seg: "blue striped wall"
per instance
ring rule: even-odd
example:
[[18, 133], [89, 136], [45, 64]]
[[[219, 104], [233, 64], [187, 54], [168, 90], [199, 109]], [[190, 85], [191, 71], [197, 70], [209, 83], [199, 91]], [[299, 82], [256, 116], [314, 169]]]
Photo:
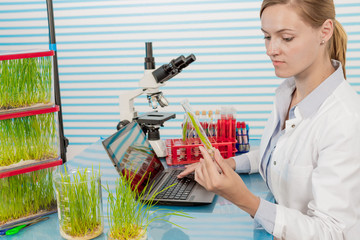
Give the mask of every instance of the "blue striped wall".
[[[259, 139], [271, 109], [275, 89], [282, 80], [275, 77], [272, 65], [266, 55], [258, 14], [261, 0], [152, 0], [103, 1], [93, 0], [54, 0], [54, 9], [60, 79], [63, 108], [65, 134], [70, 140], [69, 156], [73, 155], [89, 144], [95, 142], [100, 137], [112, 134], [119, 119], [119, 104], [118, 97], [125, 92], [137, 88], [138, 80], [142, 77], [145, 41], [151, 41], [157, 66], [167, 63], [180, 55], [196, 54], [197, 60], [174, 78], [168, 81], [162, 90], [171, 105], [160, 110], [177, 113], [177, 119], [166, 122], [161, 131], [162, 138], [177, 138], [180, 134], [180, 127], [183, 117], [183, 110], [178, 102], [187, 97], [195, 110], [214, 110], [223, 106], [232, 106], [236, 108], [236, 117], [240, 120], [248, 122], [251, 127], [251, 139]], [[46, 3], [40, 0], [27, 0], [8, 1], [0, 0], [0, 50], [48, 49], [48, 37]], [[337, 18], [344, 25], [349, 37], [347, 67], [348, 81], [360, 92], [360, 1], [336, 0]], [[150, 111], [145, 96], [135, 99], [135, 106], [140, 113]]]

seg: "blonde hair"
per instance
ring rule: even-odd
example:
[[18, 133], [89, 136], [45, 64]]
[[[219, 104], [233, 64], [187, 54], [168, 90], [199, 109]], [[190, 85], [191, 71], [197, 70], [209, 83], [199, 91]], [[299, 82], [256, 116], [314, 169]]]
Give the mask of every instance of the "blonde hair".
[[346, 78], [345, 64], [346, 64], [347, 36], [347, 35], [344, 29], [340, 23], [335, 19], [335, 7], [333, 1], [334, 0], [270, 0], [263, 0], [260, 12], [260, 18], [263, 12], [267, 7], [278, 4], [289, 4], [289, 6], [294, 7], [298, 11], [301, 18], [312, 27], [317, 28], [321, 27], [324, 22], [328, 19], [332, 20], [334, 26], [334, 30], [333, 35], [330, 40], [328, 46], [328, 51], [330, 58], [340, 61], [342, 65], [344, 76]]

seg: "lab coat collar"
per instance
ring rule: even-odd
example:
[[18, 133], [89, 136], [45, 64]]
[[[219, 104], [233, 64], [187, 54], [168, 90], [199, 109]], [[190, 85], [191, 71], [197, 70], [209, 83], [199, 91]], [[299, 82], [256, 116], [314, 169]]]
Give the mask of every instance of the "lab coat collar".
[[[291, 98], [295, 88], [295, 82], [294, 78], [289, 78], [284, 81], [276, 90], [275, 104], [276, 108], [276, 113], [275, 117], [280, 121], [281, 126], [285, 121], [285, 117], [287, 114], [291, 100]], [[276, 127], [275, 125], [274, 128]]]
[[295, 106], [293, 109], [293, 113], [294, 117], [292, 118], [289, 117], [289, 121], [288, 119], [285, 123], [285, 132], [287, 133], [293, 131], [298, 125], [302, 120], [303, 118], [300, 110], [299, 107]]
[[[323, 103], [341, 83], [344, 79], [342, 67], [340, 62], [336, 60], [331, 60], [332, 64], [336, 71], [332, 74], [307, 96], [303, 100], [297, 104], [297, 108], [298, 108], [302, 117], [306, 118], [317, 112], [317, 111]], [[276, 90], [276, 95], [281, 95], [285, 94], [288, 95], [290, 90], [291, 93], [295, 90], [295, 79], [292, 77], [285, 80]]]

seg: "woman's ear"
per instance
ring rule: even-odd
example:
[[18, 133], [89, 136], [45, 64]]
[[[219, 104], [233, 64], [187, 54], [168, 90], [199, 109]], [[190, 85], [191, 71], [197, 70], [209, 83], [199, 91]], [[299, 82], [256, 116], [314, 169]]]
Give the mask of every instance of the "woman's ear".
[[334, 24], [332, 20], [331, 19], [327, 19], [323, 24], [321, 27], [321, 33], [320, 31], [321, 37], [320, 41], [322, 42], [323, 40], [325, 43], [332, 37], [334, 29]]

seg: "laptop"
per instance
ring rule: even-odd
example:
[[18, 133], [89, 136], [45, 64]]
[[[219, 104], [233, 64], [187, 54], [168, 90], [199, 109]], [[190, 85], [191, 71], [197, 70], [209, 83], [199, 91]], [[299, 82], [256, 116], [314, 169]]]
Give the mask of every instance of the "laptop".
[[[140, 192], [146, 185], [151, 186], [151, 191], [144, 195], [140, 200], [145, 201], [149, 199], [156, 193], [155, 200], [156, 204], [163, 205], [186, 206], [191, 205], [203, 205], [212, 203], [215, 197], [214, 193], [208, 191], [195, 181], [193, 174], [178, 180], [177, 175], [185, 168], [173, 167], [165, 168], [160, 160], [153, 151], [150, 144], [147, 139], [140, 126], [137, 122], [132, 122], [122, 128], [117, 132], [104, 140], [102, 143], [111, 160], [119, 174], [129, 176], [129, 172], [133, 176], [132, 187], [137, 188]], [[177, 184], [169, 188], [173, 183]], [[159, 192], [166, 187], [166, 190]]]

